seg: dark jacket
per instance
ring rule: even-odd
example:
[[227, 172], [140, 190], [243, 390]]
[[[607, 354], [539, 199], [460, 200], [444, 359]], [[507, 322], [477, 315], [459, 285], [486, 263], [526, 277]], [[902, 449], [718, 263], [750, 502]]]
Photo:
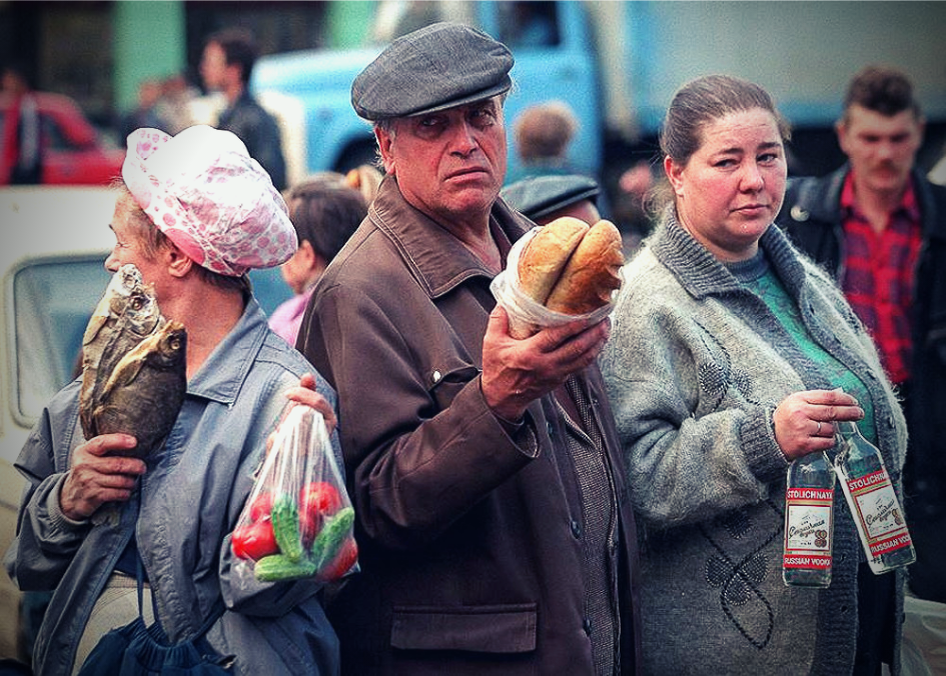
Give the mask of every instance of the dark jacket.
[[[523, 428], [511, 437], [486, 404], [480, 386], [482, 340], [494, 301], [488, 287], [492, 276], [458, 240], [406, 203], [393, 179], [386, 179], [364, 222], [320, 279], [296, 344], [339, 391], [339, 428], [358, 520], [362, 573], [352, 578], [331, 606], [330, 617], [343, 645], [343, 672], [350, 674], [592, 674], [591, 643], [583, 625], [582, 516], [577, 481], [565, 444], [565, 422], [551, 395], [531, 404]], [[613, 473], [621, 520], [617, 550], [622, 630], [622, 674], [635, 674], [639, 653], [636, 535], [612, 416], [596, 366], [580, 376], [590, 391]], [[498, 200], [492, 209], [491, 225], [514, 242], [532, 224]]]
[[[912, 179], [921, 214], [923, 241], [914, 277], [914, 304], [912, 320], [913, 350], [910, 381], [906, 389], [905, 411], [910, 439], [904, 475], [905, 509], [908, 515], [918, 559], [909, 569], [911, 589], [922, 598], [946, 602], [946, 494], [946, 188], [931, 183], [915, 170]], [[799, 247], [828, 269], [839, 281], [843, 274], [843, 234], [840, 211], [840, 195], [849, 167], [845, 166], [827, 177], [795, 179], [790, 181], [778, 222]]]
[[276, 120], [245, 90], [242, 95], [229, 107], [221, 113], [218, 123], [218, 127], [232, 132], [244, 142], [251, 157], [257, 160], [270, 176], [274, 186], [279, 190], [287, 188], [286, 167], [281, 144], [281, 136]]

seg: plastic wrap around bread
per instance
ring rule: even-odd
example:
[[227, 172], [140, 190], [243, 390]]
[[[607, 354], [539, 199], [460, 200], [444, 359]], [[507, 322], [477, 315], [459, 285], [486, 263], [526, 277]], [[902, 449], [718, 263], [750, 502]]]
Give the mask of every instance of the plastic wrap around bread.
[[528, 232], [513, 247], [507, 259], [507, 268], [495, 278], [491, 286], [495, 298], [506, 308], [510, 321], [510, 333], [517, 338], [527, 337], [543, 327], [565, 323], [578, 317], [603, 318], [610, 312], [613, 294], [621, 285], [620, 269], [624, 262], [621, 237], [617, 228], [608, 220], [600, 220], [592, 226], [576, 218], [563, 217]]

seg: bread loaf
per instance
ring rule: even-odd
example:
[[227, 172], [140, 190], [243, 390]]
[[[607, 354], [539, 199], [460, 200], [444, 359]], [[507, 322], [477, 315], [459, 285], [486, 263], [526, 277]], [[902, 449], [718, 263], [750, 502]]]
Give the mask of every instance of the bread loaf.
[[621, 234], [614, 224], [606, 220], [600, 220], [588, 230], [572, 254], [545, 302], [548, 309], [565, 314], [585, 314], [609, 303], [613, 291], [621, 286], [619, 271], [624, 262]]
[[588, 224], [576, 218], [561, 217], [542, 227], [520, 252], [518, 264], [519, 288], [537, 303], [544, 304], [563, 271], [572, 253], [576, 249], [589, 228]]

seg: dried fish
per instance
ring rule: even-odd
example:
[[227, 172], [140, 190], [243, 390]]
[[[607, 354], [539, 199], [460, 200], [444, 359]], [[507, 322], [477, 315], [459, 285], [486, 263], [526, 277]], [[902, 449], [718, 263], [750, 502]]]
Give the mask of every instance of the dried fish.
[[155, 332], [148, 336], [129, 351], [119, 360], [102, 388], [98, 404], [92, 413], [92, 424], [98, 434], [121, 432], [137, 437], [138, 445], [124, 454], [144, 458], [162, 446], [178, 415], [186, 393], [186, 331], [180, 322], [168, 321]]
[[109, 324], [113, 325], [124, 310], [125, 304], [132, 292], [141, 287], [142, 283], [142, 278], [137, 268], [131, 264], [126, 264], [115, 273], [109, 283], [90, 320], [83, 337], [83, 346], [93, 343], [100, 331]]
[[161, 446], [175, 421], [186, 393], [186, 331], [180, 322], [168, 322], [161, 314], [151, 285], [145, 285], [137, 268], [129, 263], [115, 273], [89, 322], [83, 339], [83, 377], [80, 395], [80, 420], [86, 440], [105, 433], [122, 432], [136, 436], [139, 444], [127, 454], [145, 457]]
[[88, 324], [83, 339], [83, 380], [80, 395], [80, 419], [85, 437], [89, 439], [97, 435], [91, 420], [91, 413], [98, 404], [102, 387], [117, 363], [126, 353], [161, 326], [165, 321], [161, 315], [151, 286], [143, 284], [140, 273], [134, 265], [128, 264], [123, 266], [115, 273]]

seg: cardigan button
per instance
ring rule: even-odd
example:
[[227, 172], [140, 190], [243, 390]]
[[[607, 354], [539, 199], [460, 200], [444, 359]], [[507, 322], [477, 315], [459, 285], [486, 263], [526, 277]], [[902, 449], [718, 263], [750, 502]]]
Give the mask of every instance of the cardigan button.
[[548, 434], [551, 438], [555, 436], [554, 431], [554, 427], [551, 422], [547, 421], [547, 428]]
[[801, 222], [807, 221], [809, 218], [809, 213], [799, 205], [796, 204], [791, 207], [790, 212], [791, 217], [796, 221]]
[[592, 631], [592, 626], [590, 618], [585, 618], [582, 625], [584, 630], [586, 634], [590, 636]]
[[577, 520], [572, 519], [570, 526], [573, 535], [576, 539], [580, 539], [581, 535], [581, 527]]

